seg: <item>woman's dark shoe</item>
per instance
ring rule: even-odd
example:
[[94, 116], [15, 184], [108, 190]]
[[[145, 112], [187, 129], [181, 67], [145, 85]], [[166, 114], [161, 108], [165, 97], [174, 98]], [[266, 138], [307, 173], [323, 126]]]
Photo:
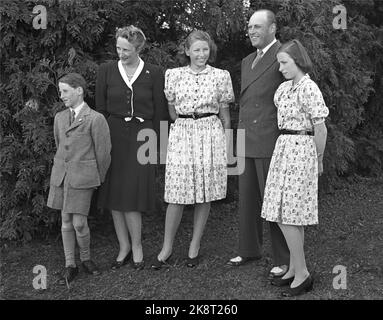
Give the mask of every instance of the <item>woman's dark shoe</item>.
[[192, 258], [188, 257], [186, 262], [186, 266], [190, 268], [192, 268], [198, 265], [199, 263], [199, 255], [195, 256], [197, 257]]
[[168, 263], [172, 255], [172, 253], [166, 260], [162, 261], [158, 260], [158, 258], [156, 258], [154, 262], [151, 264], [151, 268], [155, 270], [159, 270], [163, 267], [167, 265], [169, 265], [169, 263]]
[[289, 287], [287, 291], [283, 291], [282, 294], [283, 297], [288, 297], [297, 296], [307, 292], [311, 291], [313, 287], [313, 279], [310, 274], [299, 286], [293, 288]]
[[125, 257], [122, 261], [118, 261], [116, 259], [112, 264], [111, 269], [114, 270], [118, 269], [127, 264], [131, 258], [132, 256], [132, 249]]
[[281, 278], [276, 278], [272, 280], [271, 279], [271, 284], [278, 287], [281, 287], [289, 285], [293, 282], [294, 278], [294, 275], [293, 277], [285, 279]]
[[132, 263], [133, 268], [137, 270], [141, 270], [144, 269], [145, 265], [145, 262], [143, 260], [140, 262], [134, 262], [133, 260], [133, 265]]

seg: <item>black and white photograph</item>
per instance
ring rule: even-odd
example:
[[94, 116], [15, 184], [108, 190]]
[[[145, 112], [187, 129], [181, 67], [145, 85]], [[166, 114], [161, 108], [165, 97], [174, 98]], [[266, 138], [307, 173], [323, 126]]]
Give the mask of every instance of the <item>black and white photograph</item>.
[[90, 300], [127, 301], [138, 319], [226, 318], [241, 319], [261, 301], [318, 301], [383, 300], [383, 0], [0, 0], [0, 213], [0, 301], [35, 300], [41, 301]]

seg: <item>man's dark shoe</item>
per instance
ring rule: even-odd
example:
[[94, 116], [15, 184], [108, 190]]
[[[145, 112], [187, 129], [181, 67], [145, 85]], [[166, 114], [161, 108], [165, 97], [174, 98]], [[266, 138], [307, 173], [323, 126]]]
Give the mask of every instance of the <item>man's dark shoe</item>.
[[280, 266], [276, 266], [272, 268], [269, 272], [268, 276], [267, 276], [269, 280], [273, 280], [274, 279], [283, 277], [287, 272], [288, 270], [288, 266], [286, 265], [282, 265]]
[[68, 266], [70, 267], [66, 267], [60, 278], [58, 282], [60, 285], [64, 285], [73, 281], [74, 279], [78, 274], [78, 267]]
[[244, 257], [238, 256], [236, 257], [231, 259], [225, 264], [232, 266], [240, 266], [256, 260], [258, 260], [261, 258], [259, 257]]
[[97, 266], [95, 264], [92, 260], [82, 261], [82, 266], [85, 272], [92, 275], [100, 275], [101, 273]]

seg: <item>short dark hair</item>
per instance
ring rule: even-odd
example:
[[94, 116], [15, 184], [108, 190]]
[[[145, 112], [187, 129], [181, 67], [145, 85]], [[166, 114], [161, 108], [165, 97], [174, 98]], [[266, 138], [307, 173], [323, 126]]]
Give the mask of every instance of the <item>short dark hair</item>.
[[190, 58], [186, 55], [185, 50], [190, 48], [193, 43], [194, 42], [198, 40], [202, 41], [206, 41], [209, 45], [210, 53], [208, 61], [209, 63], [213, 63], [215, 61], [217, 52], [217, 47], [214, 41], [207, 32], [200, 30], [196, 29], [191, 32], [181, 44], [180, 49], [179, 56], [179, 60], [180, 60], [182, 64], [186, 64], [190, 62]]
[[58, 81], [59, 82], [67, 84], [73, 88], [75, 88], [82, 87], [84, 94], [85, 95], [87, 88], [86, 80], [85, 80], [83, 76], [78, 73], [68, 73], [60, 78]]
[[146, 38], [143, 32], [140, 28], [134, 26], [134, 25], [130, 25], [125, 27], [116, 29], [116, 33], [115, 38], [121, 37], [126, 39], [127, 40], [132, 44], [133, 44], [137, 51], [140, 52], [143, 48], [145, 46]]
[[278, 53], [280, 52], [284, 52], [288, 54], [294, 61], [297, 66], [304, 72], [307, 73], [311, 71], [312, 69], [312, 62], [305, 48], [298, 39], [294, 39], [282, 45], [278, 51]]

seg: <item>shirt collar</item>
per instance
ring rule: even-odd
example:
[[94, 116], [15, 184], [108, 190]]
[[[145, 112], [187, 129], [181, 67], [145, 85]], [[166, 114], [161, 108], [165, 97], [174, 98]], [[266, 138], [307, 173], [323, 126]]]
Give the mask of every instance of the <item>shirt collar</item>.
[[274, 45], [277, 41], [275, 37], [274, 40], [268, 45], [264, 48], [262, 49], [258, 49], [257, 52], [258, 54], [260, 50], [261, 51], [263, 52], [263, 55], [270, 49], [272, 45]]
[[77, 117], [77, 116], [83, 107], [85, 103], [84, 100], [80, 105], [74, 108], [70, 108], [70, 110], [75, 112], [75, 117]]
[[292, 90], [296, 90], [299, 87], [308, 79], [310, 79], [310, 77], [308, 73], [306, 73], [294, 86], [293, 83], [292, 79], [291, 81], [291, 88]]
[[186, 67], [188, 72], [193, 74], [195, 75], [204, 74], [208, 74], [212, 68], [210, 65], [206, 64], [206, 68], [204, 70], [197, 72], [191, 69], [190, 65], [189, 65]]
[[118, 68], [121, 75], [124, 81], [130, 89], [132, 89], [132, 85], [134, 82], [138, 77], [142, 71], [144, 67], [144, 63], [142, 59], [139, 57], [138, 56], [139, 62], [139, 64], [133, 76], [129, 81], [129, 79], [126, 74], [122, 65], [122, 63], [120, 59], [118, 62]]

